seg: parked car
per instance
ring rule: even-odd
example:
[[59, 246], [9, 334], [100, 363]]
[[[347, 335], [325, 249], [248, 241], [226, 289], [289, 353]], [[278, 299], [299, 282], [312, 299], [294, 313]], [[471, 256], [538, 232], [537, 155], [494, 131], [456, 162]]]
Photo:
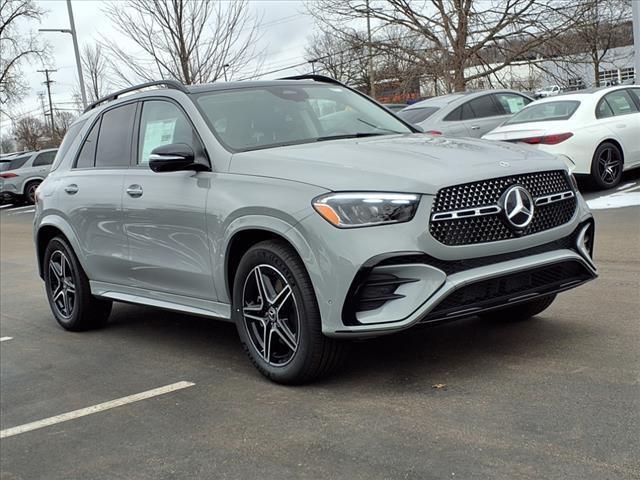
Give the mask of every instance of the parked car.
[[533, 99], [523, 94], [509, 90], [490, 90], [481, 92], [465, 93], [458, 93], [431, 98], [411, 105], [396, 114], [404, 120], [420, 127], [423, 131], [437, 135], [444, 135], [450, 137], [472, 137], [479, 138], [530, 103]]
[[400, 104], [395, 103], [391, 104], [383, 104], [386, 108], [395, 113], [396, 113], [407, 107], [407, 104]]
[[604, 189], [616, 186], [620, 181], [623, 171], [640, 166], [640, 85], [589, 90], [536, 101], [482, 138], [528, 144], [538, 149], [561, 157], [575, 174], [590, 175], [597, 186]]
[[544, 98], [559, 95], [563, 89], [558, 85], [550, 85], [538, 90], [534, 94], [534, 98], [538, 99], [539, 98]]
[[44, 150], [28, 152], [0, 160], [0, 196], [4, 201], [15, 202], [23, 201], [32, 204], [35, 202], [35, 192], [37, 188], [48, 174], [55, 157], [57, 149], [49, 149]]
[[[390, 334], [407, 328], [476, 314], [514, 320], [534, 316], [550, 306], [557, 293], [579, 285], [597, 276], [592, 257], [594, 222], [564, 163], [552, 156], [515, 145], [425, 135], [368, 97], [332, 79], [313, 75], [261, 82], [241, 82], [186, 86], [172, 81], [156, 82], [120, 91], [93, 104], [68, 130], [51, 173], [38, 189], [34, 228], [38, 264], [53, 315], [64, 329], [81, 330], [105, 324], [115, 300], [233, 321], [249, 358], [262, 374], [279, 383], [300, 383], [327, 373], [339, 363], [347, 346], [344, 340]], [[318, 115], [317, 100], [333, 103], [332, 113]]]

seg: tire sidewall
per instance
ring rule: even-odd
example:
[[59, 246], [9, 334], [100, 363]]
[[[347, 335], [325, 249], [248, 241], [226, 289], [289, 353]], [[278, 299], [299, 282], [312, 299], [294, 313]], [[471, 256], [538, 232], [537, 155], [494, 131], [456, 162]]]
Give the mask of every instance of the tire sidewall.
[[[256, 245], [245, 254], [240, 262], [234, 279], [232, 317], [236, 325], [240, 339], [255, 366], [266, 376], [274, 380], [284, 382], [293, 381], [305, 368], [308, 361], [313, 325], [310, 323], [320, 318], [315, 297], [312, 293], [301, 290], [302, 278], [298, 278], [295, 272], [277, 252], [265, 246]], [[277, 367], [267, 364], [254, 346], [248, 334], [242, 313], [243, 301], [243, 290], [246, 277], [254, 267], [261, 264], [267, 264], [278, 270], [284, 277], [290, 286], [297, 305], [299, 318], [298, 348], [292, 359], [286, 366]]]
[[[24, 202], [28, 204], [35, 204], [35, 190], [37, 189], [41, 182], [35, 181], [28, 183], [25, 188], [24, 198]], [[33, 198], [30, 198], [29, 192], [33, 189]]]
[[[45, 288], [50, 307], [53, 314], [57, 321], [63, 328], [71, 330], [76, 329], [79, 325], [82, 314], [83, 303], [82, 299], [86, 295], [84, 282], [82, 277], [79, 263], [74, 253], [65, 241], [61, 237], [56, 237], [48, 243], [44, 256], [43, 269], [45, 284]], [[61, 315], [54, 303], [50, 286], [50, 271], [49, 264], [51, 256], [57, 251], [60, 251], [66, 255], [72, 269], [72, 276], [76, 290], [76, 294], [73, 312], [70, 318], [66, 318]]]
[[[591, 169], [592, 177], [597, 186], [602, 189], [608, 189], [613, 188], [618, 185], [622, 176], [623, 170], [624, 165], [622, 159], [622, 153], [618, 147], [612, 143], [608, 142], [605, 142], [598, 146], [598, 147], [594, 153], [592, 160], [592, 164]], [[605, 148], [612, 148], [616, 150], [620, 159], [620, 171], [617, 178], [615, 182], [611, 184], [604, 183], [600, 176], [598, 164], [598, 160], [601, 153]]]

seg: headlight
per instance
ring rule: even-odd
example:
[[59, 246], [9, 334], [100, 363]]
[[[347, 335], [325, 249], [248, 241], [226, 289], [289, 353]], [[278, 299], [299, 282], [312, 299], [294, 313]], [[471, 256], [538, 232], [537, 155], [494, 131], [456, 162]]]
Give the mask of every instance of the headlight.
[[403, 222], [408, 222], [413, 218], [418, 207], [420, 196], [416, 194], [357, 192], [349, 192], [347, 193], [329, 193], [315, 198], [312, 203], [315, 210], [327, 221], [338, 228], [351, 228]]

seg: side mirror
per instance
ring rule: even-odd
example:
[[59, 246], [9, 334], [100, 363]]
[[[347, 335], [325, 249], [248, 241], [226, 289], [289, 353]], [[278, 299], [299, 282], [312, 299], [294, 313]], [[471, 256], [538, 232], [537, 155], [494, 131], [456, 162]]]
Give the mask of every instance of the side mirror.
[[157, 172], [192, 171], [200, 171], [209, 170], [208, 167], [195, 161], [195, 154], [190, 145], [179, 143], [160, 146], [154, 149], [149, 156], [149, 166], [152, 171]]

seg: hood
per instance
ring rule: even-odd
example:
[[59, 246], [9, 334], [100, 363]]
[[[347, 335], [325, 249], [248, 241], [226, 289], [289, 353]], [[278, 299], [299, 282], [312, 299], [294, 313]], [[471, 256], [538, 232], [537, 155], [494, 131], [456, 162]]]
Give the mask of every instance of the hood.
[[494, 140], [510, 140], [543, 136], [550, 134], [559, 134], [571, 131], [570, 127], [566, 121], [546, 121], [544, 122], [531, 122], [509, 125], [503, 125], [496, 128], [483, 136], [483, 139]]
[[564, 164], [551, 155], [524, 146], [470, 139], [457, 139], [419, 134], [406, 134], [320, 142], [258, 150], [234, 154], [230, 166], [230, 173], [265, 176], [307, 183], [335, 191], [378, 191], [435, 194], [441, 187], [485, 179], [543, 170], [565, 169]]

